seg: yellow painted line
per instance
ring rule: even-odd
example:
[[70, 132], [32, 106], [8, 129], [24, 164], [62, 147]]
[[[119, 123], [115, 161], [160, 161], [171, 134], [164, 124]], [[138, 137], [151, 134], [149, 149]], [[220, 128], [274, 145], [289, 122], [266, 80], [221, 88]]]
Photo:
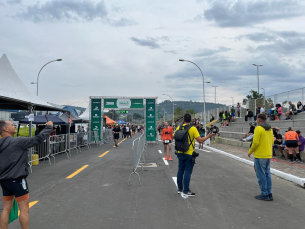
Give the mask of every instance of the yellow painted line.
[[85, 165], [79, 169], [66, 178], [67, 179], [71, 179], [72, 178], [83, 170], [87, 167], [89, 166], [87, 165]]
[[110, 152], [108, 151], [105, 152], [98, 157], [103, 157], [104, 156], [108, 153]]
[[[39, 202], [37, 201], [39, 200], [31, 202], [29, 204], [29, 208], [30, 208]], [[18, 217], [20, 214], [20, 210], [18, 210]]]

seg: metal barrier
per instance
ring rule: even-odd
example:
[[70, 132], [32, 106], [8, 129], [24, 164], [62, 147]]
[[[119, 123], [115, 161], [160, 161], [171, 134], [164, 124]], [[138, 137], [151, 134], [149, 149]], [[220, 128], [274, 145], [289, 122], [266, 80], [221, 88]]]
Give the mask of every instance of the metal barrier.
[[129, 177], [128, 185], [130, 185], [131, 175], [133, 174], [137, 174], [139, 182], [139, 185], [141, 185], [140, 177], [138, 171], [137, 173], [137, 169], [140, 163], [141, 163], [142, 170], [143, 172], [143, 164], [145, 164], [146, 154], [146, 140], [145, 131], [140, 137], [136, 138], [133, 142], [132, 148], [133, 158], [133, 170]]
[[[91, 142], [98, 143], [98, 135], [97, 131], [91, 131], [88, 133], [65, 134], [49, 136], [44, 142], [36, 146], [32, 147], [33, 156], [32, 156], [32, 160], [28, 160], [28, 164], [32, 173], [32, 162], [43, 160], [43, 166], [46, 158], [51, 166], [51, 157], [53, 157], [55, 162], [55, 155], [66, 153], [67, 157], [70, 158], [71, 156], [71, 150], [74, 149], [78, 152], [81, 152], [81, 147], [87, 146], [89, 150]], [[39, 157], [33, 157], [36, 153]], [[28, 158], [30, 157], [28, 151]]]
[[108, 144], [106, 143], [113, 141], [113, 134], [112, 129], [105, 129], [103, 133], [103, 139], [104, 143]]

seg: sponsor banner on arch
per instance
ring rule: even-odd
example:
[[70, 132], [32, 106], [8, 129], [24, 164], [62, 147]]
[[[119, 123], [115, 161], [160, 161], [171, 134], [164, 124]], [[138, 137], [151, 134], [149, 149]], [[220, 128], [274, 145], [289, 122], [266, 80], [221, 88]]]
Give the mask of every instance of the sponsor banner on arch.
[[[90, 125], [91, 131], [97, 131], [98, 133], [98, 138], [100, 142], [101, 140], [101, 119], [102, 121], [101, 114], [101, 99], [91, 99], [91, 121]], [[95, 137], [92, 133], [91, 137], [91, 141], [95, 141]]]
[[146, 140], [149, 141], [156, 141], [156, 119], [155, 114], [156, 116], [156, 112], [155, 107], [156, 109], [155, 99], [146, 99]]

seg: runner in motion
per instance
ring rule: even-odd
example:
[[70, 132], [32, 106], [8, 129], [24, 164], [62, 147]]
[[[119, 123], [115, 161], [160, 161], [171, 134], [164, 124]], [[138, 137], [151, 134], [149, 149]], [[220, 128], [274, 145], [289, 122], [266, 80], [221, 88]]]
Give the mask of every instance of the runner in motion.
[[171, 161], [173, 160], [171, 156], [171, 145], [173, 138], [173, 128], [168, 126], [168, 124], [169, 123], [165, 122], [164, 128], [161, 133], [161, 139], [164, 145], [164, 148], [165, 160], [167, 160], [167, 147], [168, 145], [169, 155], [168, 159]]

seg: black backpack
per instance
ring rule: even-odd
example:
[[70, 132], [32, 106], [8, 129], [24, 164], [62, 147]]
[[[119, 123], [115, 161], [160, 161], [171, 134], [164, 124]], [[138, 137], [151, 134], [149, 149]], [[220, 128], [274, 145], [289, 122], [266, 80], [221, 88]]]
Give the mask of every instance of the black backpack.
[[190, 125], [183, 126], [181, 125], [179, 129], [176, 131], [174, 136], [175, 142], [175, 150], [178, 151], [183, 152], [187, 152], [189, 149], [190, 145], [188, 140], [189, 136], [188, 132], [189, 130], [192, 126]]

